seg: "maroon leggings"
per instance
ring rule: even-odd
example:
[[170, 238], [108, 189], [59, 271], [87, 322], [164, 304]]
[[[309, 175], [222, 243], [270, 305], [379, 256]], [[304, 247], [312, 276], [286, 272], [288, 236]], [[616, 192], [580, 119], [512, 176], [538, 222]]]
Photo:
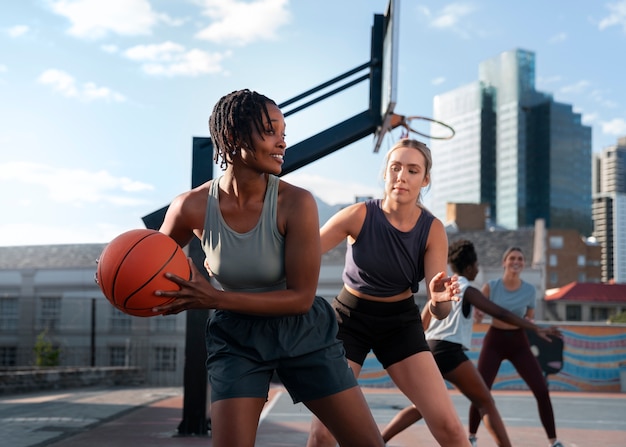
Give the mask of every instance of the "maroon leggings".
[[[528, 339], [524, 329], [503, 330], [491, 326], [485, 335], [478, 361], [477, 368], [490, 390], [503, 360], [508, 360], [512, 363], [519, 375], [529, 387], [536, 399], [540, 418], [545, 431], [549, 439], [556, 438], [554, 415], [547, 384], [538, 361], [531, 351]], [[472, 404], [469, 411], [469, 433], [476, 433], [481, 420], [479, 412]]]

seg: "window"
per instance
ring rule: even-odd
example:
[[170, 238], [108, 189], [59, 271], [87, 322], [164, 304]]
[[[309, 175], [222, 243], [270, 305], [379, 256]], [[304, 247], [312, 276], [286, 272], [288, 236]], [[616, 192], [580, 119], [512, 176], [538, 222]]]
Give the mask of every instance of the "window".
[[555, 254], [550, 254], [549, 257], [549, 266], [554, 267], [558, 266], [558, 256]]
[[558, 282], [558, 273], [556, 272], [550, 272], [549, 276], [549, 280], [551, 285], [556, 285]]
[[591, 321], [607, 321], [610, 315], [609, 309], [604, 307], [592, 307], [591, 310]]
[[128, 366], [127, 353], [126, 346], [110, 346], [109, 349], [109, 366]]
[[17, 298], [0, 298], [0, 332], [7, 332], [16, 331], [18, 327], [18, 303]]
[[112, 332], [119, 333], [130, 333], [132, 320], [130, 315], [124, 313], [114, 307], [111, 307], [110, 328]]
[[577, 265], [580, 267], [585, 267], [586, 265], [586, 259], [585, 255], [578, 255], [577, 260]]
[[567, 305], [566, 308], [566, 320], [569, 321], [582, 321], [582, 310], [580, 305]]
[[578, 274], [578, 282], [586, 282], [587, 280], [586, 273], [584, 272], [582, 272]]
[[12, 366], [16, 366], [16, 360], [17, 348], [14, 346], [0, 346], [0, 366], [6, 366], [4, 367]]
[[176, 348], [172, 347], [156, 347], [154, 350], [155, 355], [154, 358], [154, 370], [159, 371], [176, 371]]
[[177, 320], [175, 315], [171, 315], [167, 316], [161, 317], [154, 319], [155, 323], [154, 330], [159, 333], [168, 332], [175, 332], [176, 328], [176, 322]]
[[52, 331], [57, 330], [59, 325], [61, 301], [60, 297], [42, 297], [40, 300], [40, 310], [39, 327], [42, 329]]
[[563, 237], [561, 236], [550, 236], [549, 240], [549, 244], [551, 249], [559, 249], [563, 248]]

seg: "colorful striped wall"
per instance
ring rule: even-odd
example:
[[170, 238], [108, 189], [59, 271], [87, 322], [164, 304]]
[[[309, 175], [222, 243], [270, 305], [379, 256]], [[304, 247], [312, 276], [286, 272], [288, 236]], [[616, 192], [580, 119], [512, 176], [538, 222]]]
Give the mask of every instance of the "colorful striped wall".
[[[563, 357], [564, 363], [560, 373], [548, 375], [549, 386], [551, 390], [597, 392], [620, 392], [626, 383], [622, 384], [626, 379], [626, 325], [572, 325], [563, 324], [559, 325], [563, 335], [564, 345]], [[359, 381], [362, 386], [371, 387], [394, 387], [393, 383], [371, 352], [363, 366]], [[501, 366], [493, 388], [495, 390], [524, 390], [528, 389], [509, 362], [505, 361]], [[475, 324], [471, 351], [467, 352], [469, 358], [476, 362], [488, 324]]]

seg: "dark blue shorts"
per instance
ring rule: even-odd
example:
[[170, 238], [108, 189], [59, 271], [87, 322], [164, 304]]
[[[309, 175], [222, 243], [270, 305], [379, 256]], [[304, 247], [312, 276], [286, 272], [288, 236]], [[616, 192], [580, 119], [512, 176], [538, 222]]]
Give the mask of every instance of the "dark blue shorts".
[[339, 325], [338, 338], [343, 341], [348, 359], [362, 365], [370, 349], [385, 369], [393, 364], [420, 352], [430, 350], [426, 342], [419, 309], [412, 295], [403, 300], [395, 302], [381, 302], [361, 299], [351, 294], [344, 288], [334, 300], [333, 305]]
[[356, 379], [346, 360], [343, 345], [337, 338], [337, 324], [333, 310], [325, 299], [316, 297], [310, 311], [302, 315], [267, 317], [254, 316], [225, 311], [216, 311], [207, 324], [207, 367], [211, 389], [211, 401], [242, 397], [267, 398], [272, 375], [276, 372], [295, 403], [319, 399], [345, 390], [358, 385]]
[[440, 372], [444, 375], [454, 370], [462, 363], [469, 360], [461, 344], [450, 342], [443, 340], [428, 340], [428, 344], [432, 352]]

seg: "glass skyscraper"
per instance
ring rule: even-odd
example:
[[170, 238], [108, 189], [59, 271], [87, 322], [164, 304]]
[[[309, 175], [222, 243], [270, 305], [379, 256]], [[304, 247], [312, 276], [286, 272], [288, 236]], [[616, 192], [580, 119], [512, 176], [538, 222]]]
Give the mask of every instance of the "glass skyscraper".
[[548, 228], [576, 229], [584, 235], [591, 235], [591, 128], [582, 124], [580, 114], [574, 113], [571, 106], [555, 102], [551, 95], [535, 90], [535, 56], [533, 52], [517, 49], [480, 63], [478, 81], [435, 97], [433, 117], [452, 126], [457, 134], [450, 140], [431, 140], [433, 160], [430, 206], [435, 215], [445, 221], [446, 203], [489, 203], [491, 224], [511, 230], [533, 226], [537, 218], [544, 219]]

